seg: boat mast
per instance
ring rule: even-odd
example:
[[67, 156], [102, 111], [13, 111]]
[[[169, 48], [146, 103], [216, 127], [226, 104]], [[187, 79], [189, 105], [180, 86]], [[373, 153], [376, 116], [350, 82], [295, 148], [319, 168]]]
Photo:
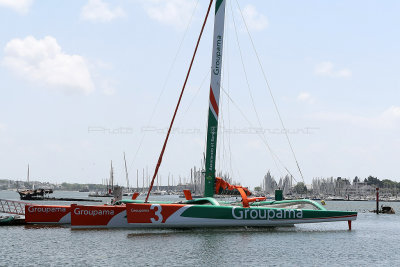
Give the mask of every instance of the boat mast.
[[29, 182], [30, 174], [30, 168], [28, 163], [27, 176], [27, 182], [29, 187], [29, 183], [30, 181]]
[[123, 153], [124, 157], [125, 172], [127, 185], [127, 189], [129, 192], [130, 185], [129, 187], [129, 182], [128, 173], [126, 161], [125, 152]]
[[112, 159], [111, 161], [110, 176], [110, 180], [111, 188], [112, 192], [114, 189], [114, 179], [113, 170]]
[[224, 31], [225, 7], [225, 0], [217, 0], [215, 6], [214, 34], [213, 41], [212, 66], [211, 71], [211, 77], [208, 118], [207, 139], [205, 175], [205, 184], [204, 197], [213, 197], [215, 190], [215, 164], [217, 140], [218, 120], [219, 106], [220, 86], [222, 66], [223, 37]]

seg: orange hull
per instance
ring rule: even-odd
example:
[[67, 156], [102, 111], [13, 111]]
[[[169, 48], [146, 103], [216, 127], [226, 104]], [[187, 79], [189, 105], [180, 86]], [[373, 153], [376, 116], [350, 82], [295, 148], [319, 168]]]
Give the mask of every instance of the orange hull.
[[71, 227], [78, 228], [89, 228], [93, 227], [97, 228], [108, 227], [124, 227], [128, 226], [126, 215], [126, 205], [110, 206], [106, 205], [100, 206], [88, 206], [72, 204], [71, 207]]
[[39, 205], [26, 205], [25, 208], [25, 221], [28, 223], [34, 223], [57, 224], [71, 224], [71, 206], [57, 206], [51, 205], [53, 206]]

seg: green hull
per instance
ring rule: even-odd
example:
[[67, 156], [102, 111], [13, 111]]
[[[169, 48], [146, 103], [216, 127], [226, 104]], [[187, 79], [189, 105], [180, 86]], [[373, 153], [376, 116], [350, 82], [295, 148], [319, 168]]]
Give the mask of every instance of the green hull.
[[0, 225], [6, 225], [11, 224], [14, 220], [15, 218], [12, 216], [8, 216], [6, 217], [0, 218]]

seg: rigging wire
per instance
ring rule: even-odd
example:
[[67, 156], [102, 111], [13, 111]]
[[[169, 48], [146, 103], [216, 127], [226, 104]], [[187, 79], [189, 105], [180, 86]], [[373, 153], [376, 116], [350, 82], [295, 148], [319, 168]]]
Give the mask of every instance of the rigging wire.
[[[217, 132], [218, 132], [216, 157], [217, 158], [216, 163], [216, 176], [220, 177], [221, 175], [222, 177], [222, 170], [224, 170], [224, 144], [225, 146], [224, 137], [224, 123], [223, 100], [224, 100], [222, 95], [220, 95], [219, 102], [219, 108], [218, 123]], [[221, 76], [223, 75], [222, 74], [225, 70], [225, 64], [222, 64]], [[226, 31], [226, 23], [224, 23], [224, 34]], [[226, 44], [225, 40], [223, 43], [223, 49], [225, 48]], [[223, 84], [223, 80], [221, 77], [220, 84], [221, 85]], [[226, 57], [226, 53], [225, 52], [224, 57]], [[221, 156], [222, 158], [222, 165], [221, 162]]]
[[210, 3], [200, 32], [196, 45], [190, 64], [184, 83], [182, 87], [182, 88], [178, 102], [175, 109], [174, 114], [171, 121], [168, 132], [163, 145], [155, 170], [145, 201], [145, 203], [147, 203], [151, 191], [160, 166], [162, 161], [163, 155], [165, 151], [166, 147], [172, 127], [179, 107], [188, 79], [190, 75], [191, 70], [197, 51], [200, 42], [204, 29], [213, 1], [214, 0], [210, 0]]
[[304, 178], [302, 172], [292, 145], [289, 138], [287, 131], [280, 113], [276, 102], [272, 92], [272, 90], [266, 77], [266, 75], [262, 64], [252, 38], [245, 19], [239, 4], [237, 0], [236, 1], [236, 3], [240, 12], [242, 18], [247, 32], [251, 41], [252, 46], [256, 56], [259, 64], [266, 84], [272, 100], [280, 121], [290, 148], [300, 174], [303, 182], [304, 182]]
[[[219, 158], [223, 157], [222, 158], [222, 163], [223, 164], [219, 163], [220, 172], [222, 173], [226, 166], [226, 161], [227, 159], [225, 158], [226, 152], [226, 141], [225, 122], [225, 117], [226, 115], [224, 111], [223, 113], [223, 103], [224, 99], [223, 95], [220, 95], [220, 104], [219, 108], [220, 112], [220, 116], [219, 114], [221, 124], [220, 124], [219, 128], [221, 136], [221, 143], [219, 151]], [[222, 144], [222, 149], [221, 147]]]
[[[230, 34], [229, 36], [229, 31], [225, 30], [226, 39], [229, 41], [223, 43], [226, 44], [227, 57], [226, 55], [225, 59], [226, 57], [227, 81], [227, 85], [228, 93], [230, 93], [230, 50], [230, 44], [229, 40]], [[232, 179], [234, 174], [232, 164], [233, 159], [232, 159], [231, 138], [231, 134], [232, 133], [228, 132], [228, 141], [229, 161], [229, 166], [232, 177]], [[231, 127], [231, 119], [230, 114], [231, 116], [230, 109], [230, 102], [228, 98], [227, 102], [228, 120], [228, 128], [230, 131]], [[229, 20], [226, 20], [225, 27], [228, 28], [229, 24]], [[231, 3], [232, 2], [228, 2], [227, 3], [230, 7]], [[225, 73], [226, 72], [222, 73], [225, 74]]]
[[[297, 182], [297, 181], [289, 170], [283, 163], [277, 155], [273, 151], [269, 146], [268, 143], [265, 142], [266, 140], [262, 138], [261, 134], [257, 132], [257, 134], [266, 146], [270, 151], [271, 153], [278, 161], [293, 179]], [[225, 89], [221, 86], [222, 91], [224, 92], [232, 103], [238, 110], [244, 119], [246, 120], [250, 127], [254, 128], [252, 124], [245, 114], [240, 108], [238, 104], [232, 99]]]
[[[166, 87], [171, 75], [171, 73], [174, 67], [183, 45], [183, 43], [187, 35], [189, 28], [191, 24], [196, 10], [199, 2], [199, 0], [197, 0], [197, 1], [190, 18], [187, 25], [184, 33], [181, 40], [170, 67], [167, 73], [167, 75], [160, 93], [157, 99], [150, 117], [148, 125], [150, 125], [154, 117], [156, 111], [160, 102], [162, 96], [166, 88]], [[146, 131], [145, 131], [142, 136], [140, 140], [139, 145], [135, 153], [134, 157], [130, 166], [130, 169], [134, 164], [135, 162], [139, 152], [143, 144], [144, 138], [146, 135]]]
[[[259, 127], [262, 128], [260, 117], [255, 106], [254, 98], [252, 93], [251, 90], [249, 81], [248, 77], [243, 58], [243, 56], [239, 40], [236, 24], [236, 22], [233, 14], [232, 5], [231, 6], [231, 10], [233, 23], [235, 31], [235, 35], [237, 44], [239, 50], [240, 58], [246, 82], [247, 87], [251, 100], [253, 109], [255, 113]], [[262, 136], [262, 137], [270, 153], [272, 154], [272, 151], [265, 135], [263, 131]], [[279, 172], [280, 172], [280, 170], [276, 161], [274, 157], [272, 156], [275, 165]]]
[[[221, 129], [222, 133], [222, 158], [221, 173], [222, 171], [222, 170], [226, 170], [227, 162], [226, 153], [227, 155], [226, 148], [226, 130], [225, 132], [226, 127], [225, 123], [226, 119], [226, 114], [225, 112], [221, 112], [222, 125]], [[220, 100], [224, 101], [224, 97], [222, 96]], [[219, 106], [221, 107], [221, 111], [223, 106]]]
[[[228, 172], [228, 176], [231, 180], [234, 175], [232, 164], [234, 160], [232, 155], [231, 142], [231, 136], [229, 131], [225, 131], [226, 127], [226, 122], [228, 119], [228, 129], [230, 129], [230, 113], [229, 100], [227, 100], [227, 107], [228, 111], [224, 113], [225, 109], [221, 107], [225, 105], [224, 100], [225, 102], [224, 96], [220, 95], [220, 114], [219, 119], [220, 123], [218, 129], [220, 137], [217, 142], [221, 144], [217, 146], [218, 169], [220, 174], [229, 164], [230, 176]], [[222, 79], [220, 87], [224, 87], [224, 83], [228, 83], [227, 87], [229, 91], [230, 85], [230, 76], [229, 51], [229, 41], [224, 41], [224, 62], [226, 62], [222, 67], [223, 81]], [[229, 31], [227, 31], [229, 20], [225, 19], [224, 28], [225, 40], [229, 40]], [[227, 150], [229, 153], [229, 158], [226, 156]], [[238, 170], [238, 176], [240, 180], [240, 174]], [[222, 155], [222, 164], [221, 161], [221, 153]], [[226, 3], [229, 5], [229, 2]]]

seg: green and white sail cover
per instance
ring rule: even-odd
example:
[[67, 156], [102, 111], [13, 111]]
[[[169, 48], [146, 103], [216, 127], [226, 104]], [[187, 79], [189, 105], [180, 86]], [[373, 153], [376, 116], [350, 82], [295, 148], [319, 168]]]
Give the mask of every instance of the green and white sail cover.
[[215, 168], [216, 150], [217, 142], [218, 120], [219, 106], [220, 86], [222, 67], [223, 43], [225, 12], [225, 0], [217, 0], [215, 4], [215, 11], [214, 30], [212, 59], [211, 78], [210, 88], [209, 107], [208, 117], [207, 138], [206, 158], [205, 167], [205, 184], [204, 197], [211, 197], [214, 195], [215, 187]]

